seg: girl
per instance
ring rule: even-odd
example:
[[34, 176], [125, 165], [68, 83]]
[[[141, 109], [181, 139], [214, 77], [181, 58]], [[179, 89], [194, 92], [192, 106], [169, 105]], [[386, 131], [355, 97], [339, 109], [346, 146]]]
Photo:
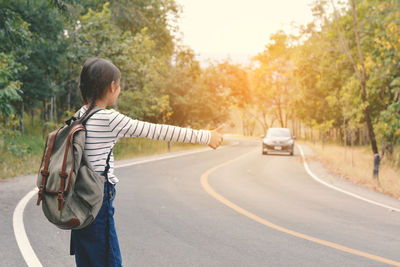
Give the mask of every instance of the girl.
[[156, 124], [134, 120], [112, 109], [107, 111], [105, 107], [114, 105], [120, 92], [120, 72], [116, 66], [109, 61], [101, 58], [91, 58], [84, 63], [80, 76], [80, 92], [85, 104], [79, 111], [79, 117], [93, 109], [96, 105], [105, 109], [97, 112], [86, 122], [86, 135], [85, 151], [95, 171], [105, 176], [104, 197], [102, 206], [94, 222], [83, 229], [71, 231], [71, 255], [75, 255], [76, 266], [100, 266], [122, 266], [121, 256], [113, 218], [114, 210], [112, 203], [115, 196], [115, 185], [119, 180], [114, 174], [114, 159], [112, 148], [120, 137], [143, 137], [151, 139], [203, 144], [215, 149], [222, 143], [221, 126], [213, 131], [201, 130], [196, 130], [168, 125]]

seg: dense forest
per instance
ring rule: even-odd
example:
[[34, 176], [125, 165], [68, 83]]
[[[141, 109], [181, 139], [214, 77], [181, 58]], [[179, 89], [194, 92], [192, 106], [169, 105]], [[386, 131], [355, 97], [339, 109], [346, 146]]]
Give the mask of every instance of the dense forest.
[[[245, 135], [253, 134], [256, 123], [265, 131], [271, 126], [288, 127], [300, 137], [350, 145], [369, 145], [373, 153], [400, 163], [399, 158], [392, 158], [400, 140], [400, 2], [396, 0], [352, 0], [344, 2], [317, 0], [312, 7], [314, 22], [299, 27], [299, 35], [289, 35], [282, 31], [275, 33], [262, 51], [246, 66], [235, 64], [230, 61], [212, 62], [203, 68], [196, 58], [196, 52], [180, 43], [176, 22], [182, 8], [173, 0], [118, 0], [109, 2], [101, 0], [80, 1], [76, 0], [0, 0], [0, 144], [6, 150], [29, 151], [29, 146], [12, 143], [13, 137], [31, 134], [25, 130], [26, 120], [33, 122], [39, 117], [42, 136], [58, 125], [82, 105], [77, 87], [80, 69], [85, 59], [95, 56], [110, 59], [122, 71], [121, 92], [117, 106], [120, 111], [134, 118], [155, 122], [197, 127], [212, 127], [227, 121], [241, 126]], [[232, 109], [241, 116], [232, 119]]]
[[[281, 31], [274, 35], [264, 51], [255, 58], [258, 66], [251, 70], [252, 96], [257, 96], [257, 101], [252, 103], [260, 113], [265, 128], [269, 127], [277, 119], [280, 126], [287, 126], [311, 139], [317, 138], [323, 142], [328, 141], [342, 142], [346, 145], [369, 145], [373, 154], [380, 158], [385, 157], [399, 165], [399, 154], [393, 158], [395, 148], [400, 139], [400, 2], [395, 0], [380, 1], [376, 0], [353, 0], [341, 2], [318, 0], [313, 5], [314, 22], [300, 27], [300, 34], [296, 36], [288, 36]], [[271, 118], [269, 125], [267, 117]]]

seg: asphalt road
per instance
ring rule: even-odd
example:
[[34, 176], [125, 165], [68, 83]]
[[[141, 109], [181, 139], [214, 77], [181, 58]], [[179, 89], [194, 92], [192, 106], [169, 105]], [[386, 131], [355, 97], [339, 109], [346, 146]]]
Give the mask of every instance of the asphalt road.
[[[120, 180], [117, 189], [115, 217], [124, 266], [325, 266], [391, 266], [386, 263], [335, 248], [335, 244], [400, 264], [400, 213], [391, 211], [343, 194], [314, 181], [305, 171], [297, 149], [294, 157], [283, 155], [261, 155], [261, 146], [259, 142], [241, 140], [240, 144], [175, 158], [118, 168], [116, 173]], [[32, 247], [43, 266], [74, 266], [74, 259], [69, 254], [69, 232], [60, 230], [48, 223], [35, 203], [35, 197], [29, 201], [24, 213], [25, 228]], [[26, 266], [14, 238], [12, 226], [12, 213], [17, 203], [34, 185], [34, 178], [30, 176], [0, 182], [1, 215], [0, 244], [0, 266]], [[208, 170], [238, 157], [238, 159], [211, 171], [207, 177], [208, 185], [220, 196], [249, 213], [291, 232], [278, 230], [256, 221], [250, 216], [246, 216], [212, 196], [201, 184], [201, 177]], [[334, 245], [328, 246], [293, 235], [299, 233]], [[369, 197], [381, 200], [386, 198], [374, 193], [367, 193]], [[400, 208], [400, 200], [386, 199], [393, 204]], [[316, 173], [324, 173], [319, 168]]]

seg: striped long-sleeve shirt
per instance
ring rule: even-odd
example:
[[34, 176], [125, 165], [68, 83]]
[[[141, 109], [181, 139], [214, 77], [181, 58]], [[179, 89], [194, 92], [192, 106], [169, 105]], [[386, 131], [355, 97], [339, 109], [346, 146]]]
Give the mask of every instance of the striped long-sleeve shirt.
[[[112, 109], [108, 110], [104, 109], [97, 112], [86, 122], [86, 129], [87, 133], [85, 145], [85, 151], [95, 171], [102, 174], [105, 170], [107, 157], [119, 138], [126, 137], [143, 137], [155, 140], [159, 140], [189, 143], [194, 143], [208, 145], [211, 138], [211, 132], [207, 130], [197, 130], [162, 124], [157, 124], [135, 120]], [[109, 182], [114, 184], [118, 182], [118, 178], [114, 174], [114, 157], [111, 151], [109, 163], [110, 167], [108, 174], [108, 178]], [[86, 106], [82, 106], [78, 113], [80, 118], [87, 110]]]

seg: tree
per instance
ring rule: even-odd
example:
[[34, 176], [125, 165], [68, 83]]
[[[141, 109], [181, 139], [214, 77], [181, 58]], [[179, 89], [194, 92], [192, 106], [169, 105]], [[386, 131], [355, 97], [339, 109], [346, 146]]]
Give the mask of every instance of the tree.
[[289, 105], [291, 97], [291, 95], [295, 88], [294, 80], [292, 78], [293, 65], [290, 57], [292, 50], [289, 46], [289, 38], [284, 32], [280, 31], [271, 37], [271, 43], [267, 45], [265, 50], [254, 58], [259, 63], [259, 67], [254, 70], [253, 76], [255, 80], [254, 85], [254, 102], [257, 108], [262, 115], [263, 121], [262, 125], [265, 131], [268, 126], [266, 118], [268, 115], [273, 117], [279, 121], [281, 127], [287, 127], [288, 118], [292, 116], [292, 110]]

